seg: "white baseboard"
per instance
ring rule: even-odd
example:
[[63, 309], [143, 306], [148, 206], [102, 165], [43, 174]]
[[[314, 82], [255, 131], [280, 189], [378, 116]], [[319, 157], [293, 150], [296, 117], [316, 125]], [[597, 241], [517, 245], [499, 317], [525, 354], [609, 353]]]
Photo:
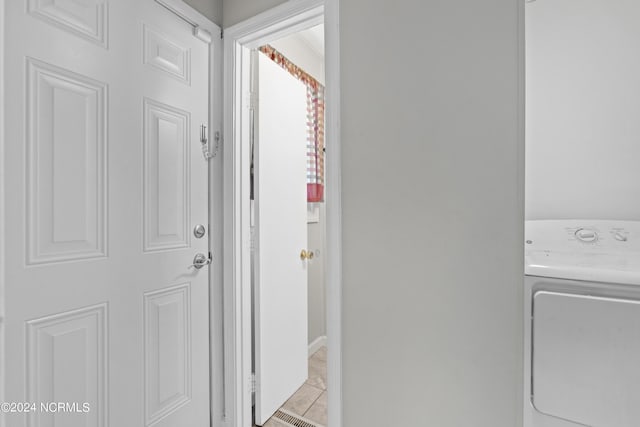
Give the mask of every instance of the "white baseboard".
[[308, 347], [308, 355], [310, 356], [312, 355], [322, 347], [325, 347], [327, 343], [327, 337], [325, 336], [320, 336], [310, 343]]

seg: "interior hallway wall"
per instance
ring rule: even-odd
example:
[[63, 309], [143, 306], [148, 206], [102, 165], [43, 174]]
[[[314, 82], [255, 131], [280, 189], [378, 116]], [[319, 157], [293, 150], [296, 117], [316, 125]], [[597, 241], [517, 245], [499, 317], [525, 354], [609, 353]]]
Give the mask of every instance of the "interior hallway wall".
[[226, 28], [249, 18], [253, 16], [278, 5], [285, 2], [287, 0], [222, 0], [223, 4], [223, 28]]
[[522, 100], [519, 87], [522, 68], [519, 34], [520, 3], [512, 0], [400, 0], [392, 2], [377, 0], [340, 0], [341, 98], [343, 203], [343, 340], [344, 426], [516, 427], [521, 425], [523, 314], [523, 136], [517, 127]]
[[183, 0], [188, 4], [195, 9], [210, 19], [211, 21], [220, 26], [222, 26], [223, 18], [223, 8], [222, 6], [223, 0]]
[[[517, 427], [522, 425], [523, 232], [524, 200], [523, 192], [524, 139], [517, 125], [522, 116], [520, 84], [523, 68], [519, 23], [522, 18], [519, 2], [508, 0], [400, 0], [393, 2], [377, 0], [340, 0], [341, 96], [343, 203], [343, 406], [345, 427], [424, 425], [443, 427]], [[224, 0], [225, 27], [274, 6], [279, 0]]]
[[526, 4], [527, 105], [526, 166], [526, 219], [570, 218], [640, 220], [640, 142], [640, 55], [640, 3], [634, 0], [563, 0], [559, 1], [539, 1]]
[[310, 345], [318, 339], [326, 336], [326, 301], [325, 274], [326, 252], [325, 237], [326, 233], [325, 210], [325, 203], [318, 203], [318, 222], [308, 223], [308, 248], [318, 255], [309, 263], [308, 288], [308, 314], [309, 318], [308, 327], [308, 339]]

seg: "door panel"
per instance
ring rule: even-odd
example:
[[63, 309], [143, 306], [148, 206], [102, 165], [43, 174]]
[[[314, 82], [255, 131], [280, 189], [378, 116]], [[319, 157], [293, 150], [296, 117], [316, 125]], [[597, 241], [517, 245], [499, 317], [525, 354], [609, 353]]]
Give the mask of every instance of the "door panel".
[[27, 216], [30, 220], [27, 226], [27, 264], [35, 264], [101, 257], [106, 256], [106, 150], [106, 117], [107, 85], [72, 72], [31, 58], [26, 58], [27, 77], [26, 118], [28, 132], [26, 136], [27, 150], [27, 181], [26, 186]]
[[208, 167], [202, 153], [198, 127], [208, 122], [209, 45], [194, 37], [192, 27], [152, 0], [91, 0], [57, 1], [31, 0], [6, 2], [5, 102], [6, 146], [4, 158], [7, 182], [6, 273], [6, 401], [43, 402], [88, 403], [88, 411], [37, 412], [7, 415], [7, 426], [117, 426], [200, 427], [209, 423], [209, 311], [208, 268], [191, 268], [196, 253], [208, 254], [208, 235], [198, 240], [191, 231], [196, 224], [208, 224]]
[[[64, 413], [46, 412], [40, 408], [28, 414], [31, 425], [52, 425], [56, 422], [66, 426], [107, 426], [107, 420], [107, 360], [108, 362], [106, 329], [107, 321], [107, 304], [102, 304], [95, 306], [59, 314], [27, 322], [26, 329], [27, 355], [27, 380], [29, 393], [26, 398], [28, 402], [46, 403], [67, 402], [82, 402], [78, 409], [90, 410], [86, 416], [80, 417], [73, 413]], [[64, 377], [65, 381], [55, 380]]]
[[144, 156], [145, 174], [144, 181], [145, 203], [144, 207], [145, 215], [145, 251], [183, 248], [189, 246], [189, 219], [188, 215], [189, 209], [188, 178], [189, 162], [188, 158], [190, 117], [189, 113], [149, 99], [144, 99], [144, 130]]
[[188, 84], [190, 83], [190, 54], [188, 49], [175, 43], [168, 37], [144, 25], [144, 62], [161, 70], [183, 81]]
[[254, 352], [257, 387], [256, 398], [256, 424], [261, 425], [307, 380], [308, 347], [307, 328], [307, 260], [301, 260], [300, 252], [307, 249], [306, 167], [306, 86], [260, 52], [258, 58], [259, 93], [258, 112], [258, 137], [256, 151], [256, 185], [257, 249], [255, 253], [255, 345]]
[[108, 0], [74, 0], [58, 1], [28, 0], [28, 10], [31, 15], [58, 26], [62, 29], [76, 34], [81, 37], [85, 38], [102, 46], [107, 48], [108, 10]]
[[538, 412], [581, 425], [627, 427], [636, 426], [640, 417], [640, 367], [637, 362], [640, 354], [640, 300], [593, 295], [584, 295], [552, 291], [537, 291], [534, 295], [532, 323], [532, 403]]
[[189, 283], [166, 289], [145, 294], [145, 320], [144, 324], [145, 332], [145, 412], [147, 425], [154, 423], [177, 407], [189, 401], [191, 397], [190, 383], [191, 379], [190, 352], [191, 345], [190, 320], [190, 307], [189, 303], [191, 287]]

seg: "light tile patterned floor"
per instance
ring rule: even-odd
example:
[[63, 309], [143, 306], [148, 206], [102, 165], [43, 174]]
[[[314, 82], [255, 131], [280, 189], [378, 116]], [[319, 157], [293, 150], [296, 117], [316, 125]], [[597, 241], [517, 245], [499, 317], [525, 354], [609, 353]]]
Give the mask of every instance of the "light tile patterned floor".
[[[309, 371], [307, 381], [298, 390], [281, 408], [321, 425], [326, 426], [327, 422], [326, 361], [327, 356], [326, 347], [322, 347], [309, 358]], [[271, 418], [265, 423], [263, 427], [283, 427], [288, 426], [275, 418]]]

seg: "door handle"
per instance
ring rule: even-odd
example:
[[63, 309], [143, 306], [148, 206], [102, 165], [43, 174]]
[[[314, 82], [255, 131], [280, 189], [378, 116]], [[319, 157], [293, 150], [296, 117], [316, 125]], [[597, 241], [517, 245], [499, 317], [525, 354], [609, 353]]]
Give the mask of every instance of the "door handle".
[[197, 269], [200, 269], [207, 265], [209, 265], [212, 261], [210, 256], [206, 256], [206, 255], [202, 253], [197, 253], [199, 254], [196, 254], [193, 260], [193, 264], [189, 267], [193, 267]]

